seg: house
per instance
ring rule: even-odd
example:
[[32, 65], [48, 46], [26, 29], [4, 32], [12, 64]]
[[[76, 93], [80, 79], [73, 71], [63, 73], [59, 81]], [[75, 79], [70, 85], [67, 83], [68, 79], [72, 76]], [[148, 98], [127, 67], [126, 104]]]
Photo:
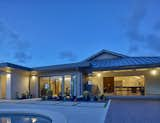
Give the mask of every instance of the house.
[[47, 66], [34, 68], [30, 68], [17, 65], [9, 63], [0, 63], [0, 98], [9, 99], [15, 99], [17, 96], [27, 92], [31, 94], [35, 98], [40, 97], [43, 89], [46, 88], [50, 88], [53, 92], [53, 96], [57, 96], [60, 94], [64, 96], [66, 95], [71, 96], [78, 96], [82, 95], [85, 90], [89, 91], [93, 95], [105, 95], [128, 96], [135, 95], [139, 96], [144, 95], [160, 95], [160, 57], [132, 57], [117, 53], [105, 50], [101, 50], [101, 51], [82, 61], [75, 63], [68, 64]]

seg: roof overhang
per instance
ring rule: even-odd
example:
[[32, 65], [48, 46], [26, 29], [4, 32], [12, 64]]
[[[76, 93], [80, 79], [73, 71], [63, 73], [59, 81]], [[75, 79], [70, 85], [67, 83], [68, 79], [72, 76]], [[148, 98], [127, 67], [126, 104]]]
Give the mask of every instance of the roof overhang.
[[5, 62], [7, 63], [0, 63], [0, 68], [1, 70], [10, 71], [10, 70], [17, 69], [27, 71], [31, 71], [34, 69], [26, 67], [23, 66], [10, 63]]
[[160, 64], [154, 64], [156, 65], [150, 64], [152, 65], [144, 65], [130, 66], [126, 66], [112, 67], [106, 67], [92, 68], [88, 69], [88, 71], [105, 71], [118, 70], [126, 70], [135, 69], [139, 69], [152, 68], [160, 67]]
[[34, 71], [41, 71], [39, 72], [44, 71], [55, 71], [70, 70], [77, 70], [81, 68], [86, 68], [90, 67], [90, 63], [88, 62], [78, 62], [76, 63], [67, 64], [57, 65], [53, 65], [49, 66], [39, 67], [33, 68]]

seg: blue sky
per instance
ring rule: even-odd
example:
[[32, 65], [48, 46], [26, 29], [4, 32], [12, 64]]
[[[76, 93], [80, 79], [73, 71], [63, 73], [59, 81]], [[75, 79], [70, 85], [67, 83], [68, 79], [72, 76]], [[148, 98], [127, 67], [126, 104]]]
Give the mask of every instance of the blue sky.
[[105, 49], [133, 56], [148, 56], [152, 55], [156, 56], [159, 55], [160, 49], [160, 19], [159, 9], [160, 1], [156, 0], [122, 0], [121, 2], [118, 0], [100, 0], [96, 1], [92, 0], [76, 0], [47, 0], [43, 1], [39, 0], [16, 0], [13, 2], [5, 0], [5, 1], [0, 0], [0, 50], [1, 48], [0, 57], [0, 62], [9, 62], [29, 66], [39, 66], [75, 62], [80, 61], [102, 49]]

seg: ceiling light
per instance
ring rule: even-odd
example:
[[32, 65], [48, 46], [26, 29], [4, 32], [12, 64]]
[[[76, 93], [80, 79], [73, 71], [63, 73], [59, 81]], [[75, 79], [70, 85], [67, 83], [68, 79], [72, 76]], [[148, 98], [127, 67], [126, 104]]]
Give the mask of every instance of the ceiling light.
[[157, 75], [158, 71], [157, 73], [157, 70], [152, 70], [151, 69], [150, 74], [154, 76]]

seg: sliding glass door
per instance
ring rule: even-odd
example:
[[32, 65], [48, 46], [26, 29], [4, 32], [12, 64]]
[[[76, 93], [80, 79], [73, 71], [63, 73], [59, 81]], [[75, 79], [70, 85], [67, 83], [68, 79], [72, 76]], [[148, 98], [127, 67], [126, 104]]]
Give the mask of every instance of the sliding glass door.
[[74, 94], [74, 83], [76, 83], [76, 80], [72, 78], [76, 78], [72, 76], [74, 75], [63, 75], [61, 76], [54, 76], [44, 77], [40, 77], [40, 95], [43, 95], [41, 94], [44, 88], [45, 90], [47, 86], [48, 88], [48, 89], [52, 90], [53, 94], [53, 96], [57, 96], [61, 95], [66, 96], [73, 96]]
[[58, 96], [62, 94], [62, 76], [53, 76], [52, 78], [51, 76], [50, 83], [51, 89], [53, 92], [53, 96]]

